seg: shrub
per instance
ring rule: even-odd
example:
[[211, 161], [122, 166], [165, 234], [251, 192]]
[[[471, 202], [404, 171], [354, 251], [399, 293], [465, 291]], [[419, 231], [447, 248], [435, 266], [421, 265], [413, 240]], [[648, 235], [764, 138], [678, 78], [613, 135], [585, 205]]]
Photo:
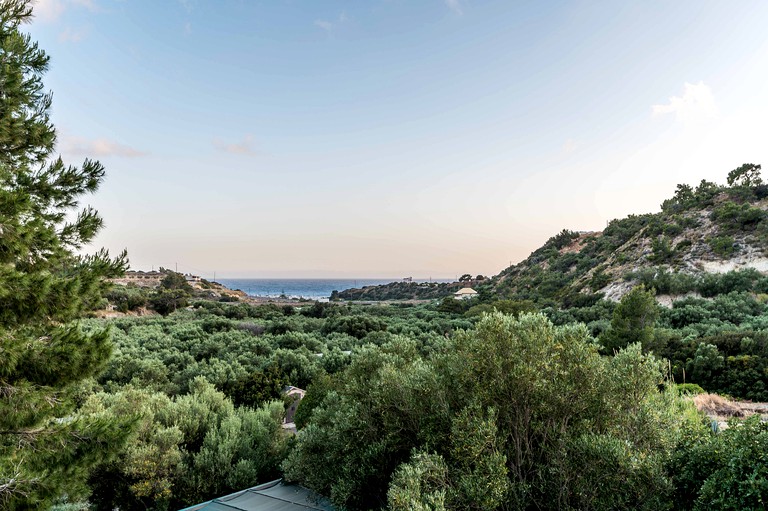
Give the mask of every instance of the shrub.
[[725, 235], [712, 238], [709, 239], [708, 242], [714, 253], [721, 257], [727, 257], [733, 255], [738, 249], [738, 248], [733, 237]]
[[340, 316], [327, 319], [322, 329], [325, 334], [333, 332], [345, 333], [358, 339], [362, 339], [371, 332], [377, 331], [386, 330], [387, 326], [382, 320], [368, 315], [360, 314], [349, 316]]
[[697, 384], [689, 383], [685, 383], [681, 384], [677, 384], [677, 389], [680, 395], [695, 395], [704, 394], [706, 391], [702, 387]]
[[620, 302], [614, 310], [610, 328], [600, 339], [605, 352], [609, 353], [626, 347], [631, 344], [638, 343], [644, 346], [653, 340], [654, 328], [659, 315], [659, 307], [652, 292], [646, 291], [642, 285], [634, 288], [628, 293], [623, 296]]
[[121, 312], [127, 312], [130, 310], [134, 310], [147, 305], [147, 298], [148, 292], [143, 289], [135, 287], [115, 286], [106, 294], [106, 298], [115, 305], [116, 309]]
[[163, 315], [167, 315], [175, 311], [188, 305], [188, 293], [182, 289], [176, 289], [158, 288], [158, 290], [150, 296], [149, 303], [154, 310]]
[[750, 229], [754, 229], [765, 217], [765, 212], [759, 208], [753, 207], [746, 203], [740, 205], [731, 201], [727, 201], [713, 210], [710, 216], [711, 220], [727, 230], [732, 231]]
[[611, 282], [611, 277], [605, 273], [603, 267], [594, 272], [589, 282], [590, 288], [594, 291], [601, 289], [606, 286]]
[[258, 337], [265, 333], [266, 329], [264, 325], [252, 323], [239, 323], [238, 328], [248, 332], [254, 336]]
[[746, 269], [720, 274], [707, 274], [703, 276], [698, 284], [698, 289], [703, 297], [714, 297], [718, 295], [734, 292], [748, 292], [753, 290], [762, 291], [764, 286], [768, 285], [768, 280], [764, 277], [756, 269]]
[[648, 259], [655, 262], [664, 262], [670, 259], [673, 255], [673, 251], [669, 239], [664, 236], [659, 236], [652, 241], [651, 245], [653, 253]]
[[762, 422], [758, 415], [740, 422], [732, 419], [727, 429], [718, 434], [699, 433], [691, 435], [680, 445], [673, 460], [672, 471], [675, 488], [674, 494], [676, 509], [690, 509], [701, 511], [713, 509], [726, 510], [750, 510], [765, 509], [765, 503], [768, 499], [768, 459], [765, 454], [768, 450], [768, 423]]
[[679, 253], [681, 253], [692, 246], [692, 242], [688, 239], [684, 239], [679, 242], [675, 247], [675, 251]]
[[283, 467], [286, 478], [296, 480], [330, 496], [335, 503], [349, 509], [381, 509], [389, 493], [391, 509], [433, 509], [442, 502], [449, 509], [662, 509], [672, 487], [662, 464], [671, 453], [685, 405], [674, 392], [660, 392], [663, 364], [652, 356], [643, 355], [636, 344], [613, 357], [601, 357], [584, 326], [555, 327], [541, 314], [522, 314], [518, 319], [496, 313], [482, 317], [475, 330], [458, 333], [442, 351], [427, 359], [418, 357], [415, 344], [400, 338], [381, 348], [369, 346], [357, 353], [350, 366], [340, 375], [315, 409]]

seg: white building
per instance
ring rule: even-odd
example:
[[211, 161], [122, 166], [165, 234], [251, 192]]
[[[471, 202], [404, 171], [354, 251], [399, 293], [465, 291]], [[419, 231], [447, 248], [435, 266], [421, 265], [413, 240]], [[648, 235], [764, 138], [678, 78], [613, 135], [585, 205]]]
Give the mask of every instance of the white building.
[[196, 282], [201, 282], [201, 277], [196, 275], [188, 274], [189, 273], [183, 275], [185, 276], [186, 281], [191, 283]]
[[469, 299], [475, 296], [477, 296], [477, 292], [471, 288], [467, 287], [460, 289], [454, 293], [454, 299]]

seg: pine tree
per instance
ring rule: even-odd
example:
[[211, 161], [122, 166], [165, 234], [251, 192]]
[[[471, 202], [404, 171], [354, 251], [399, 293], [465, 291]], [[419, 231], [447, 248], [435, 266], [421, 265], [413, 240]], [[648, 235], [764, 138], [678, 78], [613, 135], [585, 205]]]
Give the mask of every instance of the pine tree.
[[102, 164], [87, 159], [80, 167], [66, 165], [53, 154], [57, 135], [48, 115], [52, 96], [43, 89], [42, 76], [48, 65], [48, 56], [20, 29], [32, 16], [30, 0], [0, 0], [0, 509], [41, 509], [57, 498], [83, 496], [88, 469], [122, 444], [130, 429], [131, 420], [118, 423], [94, 417], [81, 417], [76, 410], [76, 396], [83, 380], [97, 373], [108, 360], [111, 349], [107, 330], [85, 336], [73, 321], [99, 301], [106, 279], [123, 273], [127, 263], [124, 253], [113, 259], [104, 249], [92, 255], [78, 255], [78, 251], [94, 237], [103, 224], [95, 210], [78, 205], [82, 195], [96, 191], [105, 173]]

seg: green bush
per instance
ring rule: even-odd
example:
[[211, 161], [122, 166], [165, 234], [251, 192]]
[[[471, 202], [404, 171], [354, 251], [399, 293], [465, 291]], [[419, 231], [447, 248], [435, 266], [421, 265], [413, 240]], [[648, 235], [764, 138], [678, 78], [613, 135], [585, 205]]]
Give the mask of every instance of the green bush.
[[[362, 339], [371, 332], [386, 330], [387, 326], [381, 319], [362, 314], [350, 315], [339, 316], [327, 319], [322, 329], [322, 333], [326, 334], [333, 332], [345, 333], [358, 339]], [[449, 299], [456, 301], [452, 298]]]
[[733, 231], [754, 229], [765, 217], [766, 213], [762, 209], [751, 206], [747, 203], [739, 204], [729, 201], [720, 205], [713, 210], [710, 217], [716, 224], [729, 231]]
[[659, 236], [653, 240], [651, 244], [652, 250], [652, 254], [648, 259], [656, 263], [668, 261], [672, 256], [674, 252], [669, 239], [665, 236]]
[[121, 312], [126, 312], [136, 310], [147, 305], [149, 291], [143, 288], [126, 286], [115, 286], [104, 295], [110, 303], [114, 304], [117, 310]]
[[660, 313], [658, 305], [652, 292], [647, 290], [641, 285], [633, 288], [629, 293], [625, 294], [613, 312], [610, 329], [599, 339], [604, 351], [609, 354], [636, 343], [645, 346], [654, 339], [654, 328]]
[[692, 246], [692, 241], [688, 239], [684, 239], [675, 245], [675, 251], [679, 253], [683, 253]]
[[727, 429], [718, 434], [697, 433], [687, 438], [676, 451], [671, 472], [675, 488], [674, 497], [676, 509], [688, 509], [702, 511], [715, 509], [736, 511], [765, 509], [768, 495], [768, 423], [762, 422], [758, 415], [743, 421], [732, 420]]
[[471, 305], [471, 300], [458, 300], [451, 296], [443, 298], [437, 308], [438, 311], [446, 313], [462, 314], [468, 311]]
[[721, 236], [715, 237], [709, 239], [708, 242], [713, 251], [716, 254], [721, 257], [727, 257], [733, 255], [738, 249], [738, 248], [733, 237], [725, 235]]
[[677, 384], [677, 388], [678, 392], [682, 395], [695, 395], [702, 394], [706, 392], [702, 387], [697, 384], [689, 383], [684, 383], [682, 384]]
[[746, 269], [720, 274], [705, 274], [701, 279], [697, 287], [703, 297], [713, 297], [734, 292], [761, 291], [768, 286], [768, 279], [755, 269]]
[[666, 236], [673, 237], [679, 234], [683, 231], [683, 227], [677, 224], [673, 223], [664, 224], [663, 233]]
[[594, 291], [601, 289], [609, 284], [612, 280], [610, 276], [605, 273], [603, 267], [595, 271], [592, 276], [589, 282], [590, 288]]
[[163, 315], [167, 315], [175, 311], [188, 305], [189, 294], [182, 289], [178, 288], [174, 289], [163, 288], [159, 288], [149, 297], [149, 303], [154, 310]]

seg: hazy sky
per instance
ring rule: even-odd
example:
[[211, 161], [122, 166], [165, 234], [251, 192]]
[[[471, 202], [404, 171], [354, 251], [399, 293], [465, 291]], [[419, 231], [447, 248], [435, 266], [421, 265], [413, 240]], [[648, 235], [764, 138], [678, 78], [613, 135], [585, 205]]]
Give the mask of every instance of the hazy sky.
[[745, 162], [768, 163], [768, 146], [768, 1], [672, 1], [348, 0], [38, 0], [36, 21], [28, 28], [52, 58], [46, 84], [54, 93], [53, 118], [59, 130], [59, 150], [68, 162], [98, 157], [108, 169], [105, 184], [88, 202], [101, 211], [107, 225], [95, 244], [116, 251], [127, 248], [134, 268], [167, 266], [208, 276], [292, 277], [451, 277], [465, 273], [496, 274], [511, 262], [518, 262], [559, 230], [602, 230], [608, 219], [656, 210], [680, 182], [724, 181], [727, 172]]

